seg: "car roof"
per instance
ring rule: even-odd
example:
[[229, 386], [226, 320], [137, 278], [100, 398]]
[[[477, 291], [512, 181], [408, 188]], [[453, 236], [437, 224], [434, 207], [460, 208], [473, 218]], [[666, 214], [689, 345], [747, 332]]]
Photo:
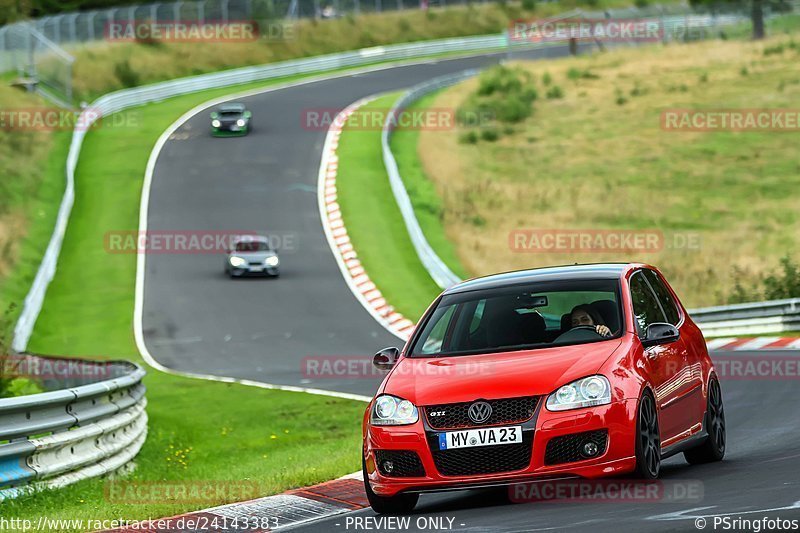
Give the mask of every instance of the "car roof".
[[229, 103], [220, 105], [219, 110], [220, 112], [233, 111], [238, 111], [240, 112], [245, 110], [244, 104], [238, 103]]
[[576, 280], [613, 279], [620, 279], [629, 270], [643, 265], [627, 263], [601, 263], [596, 264], [581, 264], [547, 267], [502, 273], [471, 279], [455, 285], [444, 291], [444, 295], [484, 289], [500, 288], [508, 286], [537, 282]]

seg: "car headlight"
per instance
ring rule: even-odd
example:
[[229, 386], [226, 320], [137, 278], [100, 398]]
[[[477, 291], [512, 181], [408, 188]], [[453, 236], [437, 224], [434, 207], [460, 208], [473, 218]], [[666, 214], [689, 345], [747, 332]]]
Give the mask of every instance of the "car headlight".
[[245, 120], [241, 119], [239, 119], [236, 124], [240, 127], [244, 127], [246, 123]]
[[279, 258], [276, 256], [271, 256], [265, 259], [265, 265], [271, 267], [277, 267], [279, 264]]
[[220, 127], [221, 126], [221, 122], [218, 120], [212, 120], [211, 125], [216, 128]]
[[244, 259], [240, 257], [236, 256], [232, 256], [229, 260], [231, 266], [236, 267], [241, 267], [245, 265], [246, 265], [247, 261]]
[[381, 395], [375, 401], [371, 410], [370, 421], [371, 425], [403, 425], [416, 423], [419, 418], [417, 407], [410, 401], [389, 395]]
[[561, 411], [607, 404], [611, 402], [611, 389], [610, 384], [607, 378], [601, 375], [595, 375], [578, 380], [561, 387], [547, 398], [546, 405], [547, 409], [551, 411]]

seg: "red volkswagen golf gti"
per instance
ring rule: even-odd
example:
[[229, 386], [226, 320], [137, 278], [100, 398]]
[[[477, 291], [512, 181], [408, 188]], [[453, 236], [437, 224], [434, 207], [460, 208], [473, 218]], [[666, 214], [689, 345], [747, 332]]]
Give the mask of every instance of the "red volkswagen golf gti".
[[428, 309], [402, 351], [390, 347], [376, 354], [374, 364], [390, 371], [365, 412], [363, 436], [363, 466], [366, 491], [373, 509], [379, 513], [411, 512], [422, 492], [483, 487], [558, 478], [591, 478], [631, 473], [646, 480], [658, 477], [662, 459], [682, 451], [690, 464], [722, 460], [725, 450], [725, 421], [720, 387], [701, 332], [658, 270], [645, 264], [598, 264], [546, 268], [500, 274], [466, 281], [445, 291]]

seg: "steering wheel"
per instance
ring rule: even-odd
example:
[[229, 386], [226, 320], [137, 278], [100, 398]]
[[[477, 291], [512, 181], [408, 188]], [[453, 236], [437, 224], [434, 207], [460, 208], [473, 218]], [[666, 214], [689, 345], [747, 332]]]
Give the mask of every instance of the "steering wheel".
[[580, 341], [593, 340], [596, 338], [602, 338], [604, 337], [595, 330], [596, 326], [580, 325], [572, 328], [555, 339], [553, 342], [574, 341]]

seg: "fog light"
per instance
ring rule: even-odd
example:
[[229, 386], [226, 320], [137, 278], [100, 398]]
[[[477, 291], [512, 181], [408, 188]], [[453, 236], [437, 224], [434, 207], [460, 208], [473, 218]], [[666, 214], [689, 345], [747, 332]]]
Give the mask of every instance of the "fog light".
[[392, 473], [394, 468], [393, 462], [391, 461], [384, 461], [383, 465], [384, 471], [388, 474]]
[[583, 454], [588, 457], [593, 457], [598, 453], [599, 449], [597, 445], [593, 442], [586, 442], [583, 446]]

